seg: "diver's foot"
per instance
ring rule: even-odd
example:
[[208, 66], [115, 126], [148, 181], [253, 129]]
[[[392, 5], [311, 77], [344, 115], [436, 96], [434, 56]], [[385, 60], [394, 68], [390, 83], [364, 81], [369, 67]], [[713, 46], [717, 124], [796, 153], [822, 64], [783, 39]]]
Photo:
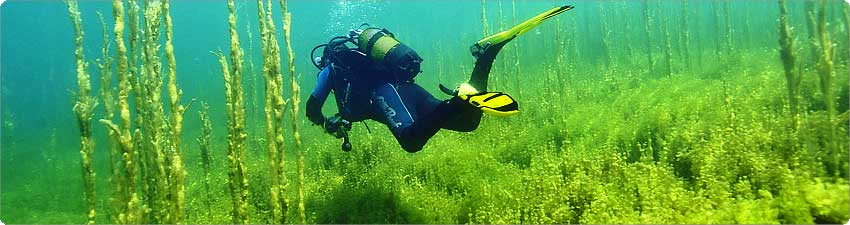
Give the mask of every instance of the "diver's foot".
[[499, 92], [480, 92], [470, 84], [466, 83], [462, 83], [458, 88], [451, 90], [440, 84], [440, 89], [445, 93], [454, 96], [456, 96], [450, 100], [453, 102], [461, 101], [468, 105], [482, 110], [484, 113], [495, 116], [504, 117], [511, 116], [519, 113], [518, 104], [512, 97], [507, 94]]
[[471, 95], [478, 94], [479, 92], [477, 89], [468, 83], [464, 82], [465, 83], [461, 83], [457, 89], [456, 87], [457, 94], [458, 96], [465, 95]]

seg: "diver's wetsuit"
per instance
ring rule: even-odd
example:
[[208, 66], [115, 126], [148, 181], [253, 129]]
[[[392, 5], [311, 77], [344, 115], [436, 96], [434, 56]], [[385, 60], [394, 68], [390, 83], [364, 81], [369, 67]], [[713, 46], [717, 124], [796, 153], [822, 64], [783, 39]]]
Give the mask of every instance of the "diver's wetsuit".
[[[395, 81], [383, 72], [368, 68], [355, 71], [344, 70], [339, 66], [331, 64], [322, 69], [317, 80], [317, 84], [307, 102], [306, 115], [315, 125], [323, 125], [326, 119], [320, 110], [330, 92], [334, 91], [340, 115], [343, 119], [354, 122], [370, 119], [386, 124], [404, 149], [409, 152], [416, 152], [422, 149], [426, 142], [441, 129], [467, 132], [477, 129], [483, 112], [456, 97], [441, 102], [420, 86], [410, 81]], [[507, 41], [490, 47], [478, 57], [469, 84], [481, 91], [486, 91], [488, 77], [494, 58]]]

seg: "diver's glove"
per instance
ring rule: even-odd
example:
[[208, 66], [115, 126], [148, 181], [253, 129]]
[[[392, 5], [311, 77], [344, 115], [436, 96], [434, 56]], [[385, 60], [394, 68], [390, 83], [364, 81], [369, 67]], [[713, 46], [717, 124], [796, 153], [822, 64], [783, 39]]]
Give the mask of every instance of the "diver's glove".
[[325, 119], [323, 127], [327, 133], [332, 135], [337, 138], [341, 138], [345, 137], [347, 133], [351, 128], [351, 122], [350, 122], [342, 118], [338, 114], [330, 118]]

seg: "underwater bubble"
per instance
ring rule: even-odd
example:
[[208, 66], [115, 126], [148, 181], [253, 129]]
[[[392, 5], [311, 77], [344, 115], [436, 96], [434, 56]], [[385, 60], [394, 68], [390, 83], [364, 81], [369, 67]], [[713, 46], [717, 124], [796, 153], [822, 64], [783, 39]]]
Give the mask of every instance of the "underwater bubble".
[[358, 26], [359, 24], [373, 22], [377, 20], [384, 13], [385, 4], [377, 0], [344, 0], [336, 2], [336, 3], [328, 14], [328, 23], [324, 32], [328, 35], [334, 35], [342, 33], [346, 33], [351, 29]]

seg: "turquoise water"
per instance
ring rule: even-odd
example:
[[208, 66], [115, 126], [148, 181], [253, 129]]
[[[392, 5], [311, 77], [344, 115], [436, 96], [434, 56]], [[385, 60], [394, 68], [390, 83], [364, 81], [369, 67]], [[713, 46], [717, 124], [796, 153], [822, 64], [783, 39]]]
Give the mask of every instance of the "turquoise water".
[[[356, 124], [352, 132], [353, 152], [340, 152], [339, 142], [298, 115], [305, 159], [305, 210], [307, 223], [844, 223], [848, 218], [848, 83], [848, 5], [840, 1], [826, 1], [826, 26], [834, 46], [833, 97], [827, 98], [819, 77], [819, 45], [806, 13], [817, 12], [818, 5], [796, 0], [788, 3], [790, 21], [796, 39], [799, 71], [802, 75], [799, 125], [792, 126], [783, 67], [779, 55], [779, 4], [775, 1], [437, 1], [287, 1], [292, 17], [292, 44], [303, 105], [314, 85], [317, 71], [309, 62], [310, 49], [365, 22], [388, 29], [425, 59], [416, 82], [440, 98], [449, 98], [439, 93], [437, 84], [456, 85], [468, 79], [474, 61], [467, 50], [472, 42], [551, 8], [567, 4], [577, 7], [549, 20], [506, 46], [494, 65], [489, 88], [510, 93], [520, 102], [521, 114], [509, 118], [485, 117], [480, 128], [472, 133], [439, 132], [420, 153], [405, 153], [381, 123]], [[66, 4], [58, 1], [10, 1], [0, 7], [0, 163], [0, 219], [5, 223], [84, 223], [86, 207], [79, 153], [79, 130], [72, 109], [76, 88], [73, 31]], [[224, 83], [218, 61], [209, 51], [230, 50], [226, 2], [202, 1], [171, 2], [178, 87], [183, 90], [182, 105], [192, 103], [185, 113], [182, 152], [186, 173], [185, 223], [231, 223], [227, 176]], [[256, 1], [237, 1], [238, 29], [248, 63], [245, 77], [250, 197], [249, 216], [251, 223], [269, 223], [267, 157], [264, 134], [262, 65]], [[92, 77], [92, 91], [100, 98], [100, 76], [94, 60], [102, 57], [103, 30], [97, 12], [102, 13], [108, 29], [111, 56], [115, 54], [111, 2], [85, 1], [79, 3], [83, 22], [85, 55]], [[109, 140], [104, 126], [94, 121], [97, 223], [114, 223], [115, 210], [110, 209]], [[209, 103], [213, 129], [210, 191], [204, 188], [201, 157], [196, 138], [200, 135], [199, 102]], [[287, 165], [290, 222], [298, 222], [295, 163]], [[283, 68], [288, 68], [278, 3], [273, 3], [274, 20], [283, 53]], [[296, 159], [287, 118], [286, 147], [288, 163]], [[288, 73], [284, 73], [284, 98], [290, 98]], [[104, 118], [103, 102], [95, 110], [94, 120]], [[326, 116], [337, 110], [330, 101], [324, 108]], [[828, 112], [828, 101], [836, 105], [835, 112]]]

